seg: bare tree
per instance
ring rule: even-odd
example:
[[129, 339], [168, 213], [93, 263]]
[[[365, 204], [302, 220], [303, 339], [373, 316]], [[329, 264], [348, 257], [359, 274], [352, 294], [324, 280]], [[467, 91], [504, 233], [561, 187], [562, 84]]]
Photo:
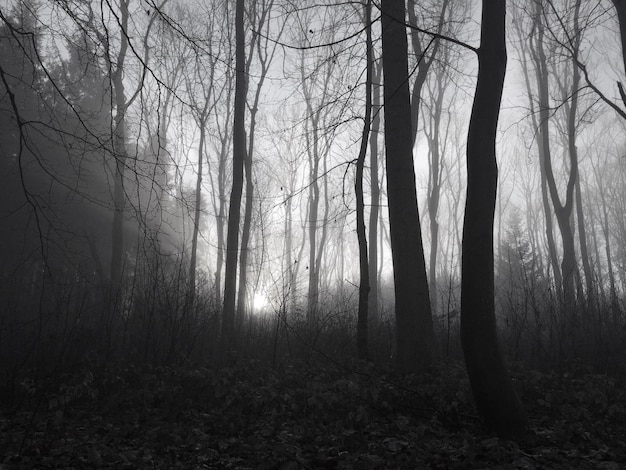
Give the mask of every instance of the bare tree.
[[233, 177], [228, 219], [228, 229], [226, 249], [226, 266], [224, 286], [224, 299], [220, 348], [221, 354], [227, 354], [231, 349], [233, 345], [235, 321], [235, 307], [237, 279], [237, 265], [239, 246], [239, 238], [241, 202], [243, 189], [244, 165], [246, 154], [245, 110], [248, 85], [246, 74], [244, 8], [244, 0], [237, 0], [235, 10], [235, 42], [236, 46], [235, 63], [236, 77], [233, 122]]
[[[108, 31], [108, 25], [95, 24], [97, 15], [89, 4], [89, 14], [86, 25], [91, 29], [105, 49], [104, 57], [110, 74], [115, 106], [115, 113], [113, 127], [112, 151], [115, 159], [114, 168], [114, 186], [113, 190], [114, 210], [112, 229], [112, 245], [110, 271], [111, 291], [113, 296], [117, 295], [121, 284], [124, 266], [124, 215], [126, 203], [126, 197], [124, 187], [125, 172], [128, 165], [127, 134], [126, 115], [131, 105], [140, 95], [148, 65], [149, 49], [147, 40], [157, 15], [152, 15], [145, 30], [144, 39], [143, 76], [132, 93], [127, 94], [123, 77], [130, 45], [129, 34], [130, 0], [122, 0], [119, 4], [119, 12], [112, 12], [113, 16], [117, 18], [119, 26], [117, 52], [111, 42], [112, 35]], [[168, 0], [165, 0], [155, 7], [160, 10], [164, 7]]]
[[[189, 263], [189, 292], [192, 297], [196, 288], [196, 268], [197, 262], [198, 240], [200, 230], [202, 210], [202, 191], [203, 169], [205, 157], [207, 126], [210, 116], [218, 101], [214, 96], [215, 92], [216, 64], [219, 53], [203, 54], [197, 52], [191, 72], [192, 76], [186, 78], [186, 85], [190, 108], [192, 114], [200, 133], [198, 145], [197, 170], [194, 210], [190, 258]], [[210, 38], [213, 34], [213, 30], [206, 31]]]
[[269, 42], [269, 35], [260, 33], [264, 29], [269, 31], [274, 0], [264, 0], [260, 2], [253, 2], [250, 14], [250, 20], [254, 26], [246, 68], [248, 76], [251, 69], [252, 60], [256, 55], [260, 68], [257, 74], [258, 78], [253, 101], [250, 106], [250, 119], [248, 135], [248, 146], [244, 165], [246, 182], [245, 195], [244, 221], [242, 229], [241, 252], [239, 272], [239, 282], [237, 310], [240, 321], [245, 315], [247, 299], [249, 241], [251, 236], [252, 212], [254, 200], [253, 167], [253, 155], [255, 147], [255, 133], [262, 89], [272, 60], [277, 50], [278, 40], [281, 36], [285, 23], [275, 36], [276, 37], [270, 49]]
[[364, 20], [366, 28], [366, 80], [365, 85], [366, 89], [365, 110], [363, 128], [361, 138], [361, 144], [357, 160], [355, 190], [356, 198], [357, 235], [359, 247], [359, 275], [360, 273], [358, 312], [357, 345], [359, 358], [368, 359], [368, 297], [371, 286], [368, 258], [368, 253], [365, 222], [365, 213], [363, 189], [363, 175], [371, 123], [372, 105], [372, 83], [373, 71], [372, 20], [371, 16], [372, 1], [368, 0], [364, 8]]
[[468, 133], [467, 154], [467, 171], [468, 177], [462, 251], [461, 332], [461, 338], [469, 379], [477, 407], [487, 426], [503, 437], [520, 435], [525, 429], [527, 419], [523, 408], [510, 380], [498, 342], [496, 324], [494, 298], [494, 216], [497, 188], [496, 134], [507, 60], [505, 36], [506, 8], [504, 2], [497, 0], [485, 0], [482, 7], [481, 40], [478, 52], [479, 68], [476, 89]]
[[369, 250], [368, 256], [370, 289], [368, 310], [370, 319], [378, 316], [380, 281], [378, 270], [379, 245], [378, 240], [378, 226], [380, 207], [380, 201], [379, 150], [378, 141], [380, 129], [380, 114], [383, 108], [380, 106], [381, 96], [381, 63], [373, 64], [372, 77], [372, 112], [370, 136], [370, 210], [368, 230]]
[[413, 143], [411, 121], [410, 95], [408, 84], [408, 49], [405, 23], [406, 9], [404, 4], [393, 0], [383, 0], [381, 4], [383, 53], [386, 163], [389, 218], [394, 276], [397, 351], [396, 358], [398, 370], [408, 372], [422, 369], [431, 363], [434, 334], [417, 199], [412, 150]]

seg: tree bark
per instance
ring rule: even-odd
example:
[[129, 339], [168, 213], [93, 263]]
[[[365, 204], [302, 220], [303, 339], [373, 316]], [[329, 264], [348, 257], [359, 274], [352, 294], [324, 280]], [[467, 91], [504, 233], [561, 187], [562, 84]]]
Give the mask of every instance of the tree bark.
[[436, 96], [433, 92], [434, 105], [431, 109], [431, 125], [430, 132], [424, 131], [428, 142], [429, 164], [428, 191], [427, 197], [431, 245], [429, 257], [429, 277], [431, 308], [436, 316], [438, 310], [437, 261], [439, 246], [439, 230], [438, 215], [441, 192], [441, 179], [442, 167], [440, 145], [440, 125], [442, 116], [445, 87], [444, 83], [446, 79], [443, 75], [448, 72], [443, 67], [437, 75]]
[[478, 410], [488, 428], [503, 437], [514, 437], [522, 434], [526, 426], [526, 416], [521, 403], [512, 385], [498, 344], [494, 297], [494, 265], [493, 232], [497, 185], [496, 134], [507, 60], [505, 37], [505, 3], [500, 0], [484, 0], [483, 4], [478, 78], [469, 127], [467, 150], [467, 171], [468, 177], [462, 248], [461, 336], [468, 375]]
[[[417, 71], [411, 92], [411, 111], [412, 141], [415, 145], [419, 123], [419, 114], [422, 88], [426, 81], [429, 70], [439, 49], [440, 41], [439, 37], [432, 37], [430, 41], [425, 48], [422, 45], [417, 31], [411, 31], [411, 45], [417, 61]], [[441, 34], [445, 21], [445, 16], [449, 0], [443, 0], [436, 34]], [[417, 2], [409, 2], [408, 10], [408, 19], [411, 26], [418, 27], [418, 22], [414, 7]], [[430, 56], [426, 59], [426, 53], [432, 44], [432, 51]]]
[[372, 0], [367, 0], [365, 7], [366, 39], [366, 89], [365, 112], [360, 149], [357, 161], [355, 189], [356, 199], [356, 226], [359, 250], [359, 270], [360, 274], [357, 329], [357, 345], [359, 358], [363, 360], [368, 359], [368, 298], [371, 285], [369, 274], [368, 252], [365, 221], [365, 215], [363, 187], [363, 176], [370, 129], [372, 108], [372, 85], [373, 65], [371, 19]]
[[125, 0], [120, 3], [120, 28], [124, 31], [120, 32], [120, 49], [117, 56], [111, 79], [113, 86], [116, 112], [114, 121], [113, 151], [115, 160], [114, 179], [114, 210], [112, 226], [112, 242], [110, 272], [111, 284], [111, 296], [117, 296], [121, 283], [123, 271], [124, 249], [124, 217], [126, 198], [124, 187], [124, 178], [128, 155], [126, 147], [126, 127], [125, 116], [128, 105], [123, 80], [123, 69], [127, 51], [129, 45], [127, 34], [129, 13], [128, 8], [129, 1]]
[[[575, 155], [570, 152], [570, 166], [564, 204], [560, 200], [553, 170], [550, 148], [550, 140], [548, 125], [550, 117], [549, 98], [548, 71], [547, 59], [544, 48], [543, 42], [545, 31], [540, 3], [536, 3], [535, 18], [537, 29], [537, 38], [533, 57], [535, 61], [540, 104], [540, 135], [543, 151], [543, 172], [556, 217], [563, 245], [563, 255], [561, 261], [561, 269], [563, 311], [571, 315], [575, 306], [575, 280], [577, 268], [575, 253], [574, 235], [570, 223], [573, 206], [574, 184], [577, 177], [577, 163], [571, 160]], [[577, 100], [577, 94], [573, 95], [572, 100]]]
[[396, 356], [397, 366], [400, 372], [412, 372], [424, 369], [431, 363], [434, 334], [417, 199], [412, 149], [413, 145], [409, 86], [408, 81], [408, 49], [405, 22], [406, 9], [404, 3], [396, 0], [382, 0], [382, 22], [385, 122], [385, 138], [389, 218], [394, 276], [397, 351]]
[[373, 69], [372, 84], [372, 112], [370, 136], [370, 198], [371, 202], [368, 233], [369, 247], [368, 259], [370, 287], [368, 305], [368, 310], [370, 318], [377, 318], [378, 314], [379, 292], [378, 259], [378, 224], [380, 200], [379, 171], [378, 164], [378, 136], [380, 128], [380, 113], [382, 109], [380, 105], [380, 80], [381, 76], [380, 65]]
[[245, 71], [245, 48], [244, 11], [244, 0], [237, 0], [235, 14], [235, 33], [236, 43], [235, 66], [236, 75], [233, 123], [233, 177], [229, 208], [224, 287], [224, 299], [220, 347], [221, 354], [226, 354], [233, 348], [234, 327], [237, 278], [237, 265], [239, 246], [239, 230], [241, 214], [241, 204], [243, 189], [244, 163], [246, 155], [245, 109], [247, 89], [247, 79]]
[[202, 185], [203, 162], [204, 158], [203, 152], [204, 148], [206, 131], [205, 126], [205, 119], [199, 118], [200, 132], [200, 138], [198, 150], [198, 163], [195, 196], [194, 219], [193, 228], [191, 253], [189, 267], [189, 280], [188, 295], [190, 300], [195, 297], [196, 277], [197, 250], [200, 222], [201, 217]]

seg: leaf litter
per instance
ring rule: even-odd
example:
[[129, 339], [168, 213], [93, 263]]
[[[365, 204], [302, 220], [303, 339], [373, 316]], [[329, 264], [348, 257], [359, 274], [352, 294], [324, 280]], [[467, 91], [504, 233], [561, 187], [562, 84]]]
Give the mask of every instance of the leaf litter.
[[40, 389], [33, 381], [27, 382], [27, 399], [17, 407], [4, 407], [0, 415], [0, 469], [35, 468], [161, 468], [210, 469], [363, 469], [406, 468], [459, 469], [463, 468], [524, 469], [593, 468], [612, 470], [626, 466], [626, 385], [623, 376], [593, 373], [581, 370], [564, 372], [516, 371], [513, 378], [529, 414], [531, 426], [526, 438], [518, 442], [505, 441], [486, 433], [475, 413], [463, 364], [442, 362], [428, 373], [402, 377], [370, 365], [354, 364], [349, 368], [332, 365], [293, 363], [276, 370], [251, 361], [223, 369], [193, 369], [166, 367], [131, 367], [95, 371], [83, 370], [62, 377], [58, 384]]

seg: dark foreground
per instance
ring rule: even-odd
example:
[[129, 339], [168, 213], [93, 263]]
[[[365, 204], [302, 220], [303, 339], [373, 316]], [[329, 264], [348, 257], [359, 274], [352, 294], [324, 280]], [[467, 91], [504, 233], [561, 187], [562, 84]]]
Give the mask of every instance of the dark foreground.
[[516, 443], [499, 439], [485, 433], [475, 415], [464, 370], [459, 363], [440, 365], [430, 373], [403, 379], [368, 367], [309, 366], [298, 364], [272, 370], [253, 362], [218, 371], [165, 368], [82, 371], [43, 385], [24, 380], [21, 386], [28, 397], [8, 410], [5, 402], [0, 419], [0, 468], [77, 468], [294, 469], [473, 468], [508, 469], [626, 469], [626, 382], [622, 374], [597, 374], [576, 367], [567, 372], [516, 372], [516, 384], [529, 413], [532, 428], [524, 441]]

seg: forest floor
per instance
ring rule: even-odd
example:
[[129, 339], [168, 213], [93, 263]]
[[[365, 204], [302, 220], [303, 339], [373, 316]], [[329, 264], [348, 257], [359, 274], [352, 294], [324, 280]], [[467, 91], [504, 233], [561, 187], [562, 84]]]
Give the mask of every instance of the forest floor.
[[613, 469], [626, 468], [626, 378], [580, 370], [565, 372], [516, 371], [513, 377], [529, 414], [531, 427], [526, 438], [518, 443], [495, 438], [483, 430], [473, 408], [465, 371], [460, 363], [441, 364], [428, 373], [404, 378], [375, 370], [372, 366], [354, 365], [353, 369], [329, 365], [310, 366], [294, 364], [275, 370], [250, 361], [225, 370], [129, 367], [97, 372], [84, 370], [47, 384], [46, 393], [30, 381], [21, 383], [30, 398], [0, 415], [0, 468], [110, 468], [265, 469], [447, 469], [466, 468], [537, 469], [580, 468]]

